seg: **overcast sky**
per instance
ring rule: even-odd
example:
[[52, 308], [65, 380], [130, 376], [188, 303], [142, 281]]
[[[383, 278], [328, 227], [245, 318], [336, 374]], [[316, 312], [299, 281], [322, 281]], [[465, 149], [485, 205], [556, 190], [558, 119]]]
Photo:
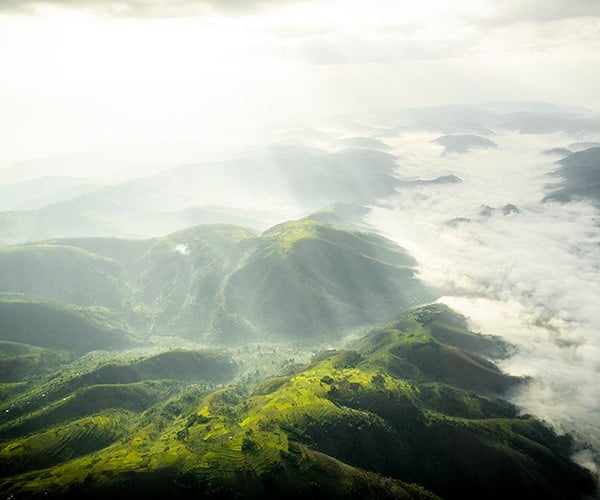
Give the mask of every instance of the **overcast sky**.
[[600, 4], [599, 0], [421, 0], [412, 3], [389, 0], [244, 0], [1, 0], [0, 5], [0, 138], [0, 167], [20, 159], [75, 152], [95, 144], [122, 141], [196, 141], [248, 144], [265, 129], [297, 120], [309, 120], [326, 115], [383, 108], [505, 100], [541, 100], [600, 109]]

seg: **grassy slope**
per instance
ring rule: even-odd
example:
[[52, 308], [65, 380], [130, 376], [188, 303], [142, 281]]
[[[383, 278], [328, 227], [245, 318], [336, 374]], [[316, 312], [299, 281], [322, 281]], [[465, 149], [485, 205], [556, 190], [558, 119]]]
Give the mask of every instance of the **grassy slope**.
[[370, 209], [360, 205], [345, 203], [336, 203], [311, 214], [304, 219], [311, 220], [351, 230], [368, 230], [368, 226], [363, 219], [369, 214]]
[[124, 286], [124, 268], [118, 261], [101, 256], [74, 246], [50, 243], [41, 243], [0, 248], [0, 274], [3, 278], [2, 283], [2, 291], [27, 297], [58, 301], [85, 306], [104, 306], [112, 308], [119, 308], [122, 298], [126, 293]]
[[96, 349], [103, 349], [107, 350], [125, 348], [133, 343], [131, 332], [125, 322], [116, 314], [106, 308], [94, 307], [79, 307], [56, 303], [48, 303], [29, 300], [0, 300], [0, 339], [7, 341], [78, 353], [82, 353]]
[[[223, 498], [283, 495], [308, 498], [346, 497], [367, 498], [402, 498], [428, 494], [415, 482], [445, 497], [462, 498], [468, 493], [485, 498], [527, 497], [540, 498], [575, 498], [594, 489], [592, 478], [568, 459], [569, 439], [558, 436], [532, 417], [519, 417], [512, 405], [487, 395], [515, 383], [475, 355], [458, 348], [456, 344], [483, 345], [485, 349], [499, 349], [497, 340], [469, 333], [462, 328], [461, 319], [442, 306], [431, 306], [407, 313], [392, 324], [366, 335], [355, 351], [328, 352], [318, 356], [310, 366], [290, 375], [267, 380], [249, 396], [234, 388], [225, 388], [204, 396], [190, 389], [157, 405], [143, 414], [135, 431], [122, 440], [102, 450], [45, 470], [7, 478], [1, 485], [6, 493], [36, 496], [48, 491], [50, 495], [100, 497], [104, 495], [156, 492], [183, 498], [192, 494]], [[414, 350], [427, 343], [463, 355], [455, 362], [464, 366], [463, 379], [459, 377], [454, 363], [434, 370], [411, 357]], [[459, 387], [471, 385], [464, 381], [478, 374], [493, 371], [494, 377], [483, 377], [476, 392]], [[413, 367], [401, 375], [394, 369], [400, 360]]]
[[396, 311], [413, 306], [427, 299], [429, 294], [414, 276], [414, 260], [388, 240], [371, 234], [346, 231], [313, 220], [304, 220], [278, 225], [263, 234], [258, 249], [249, 256], [246, 264], [232, 276], [225, 291], [226, 305], [265, 333], [297, 337], [310, 337], [363, 325], [378, 319], [391, 317]]
[[57, 369], [63, 364], [68, 361], [68, 357], [67, 353], [38, 347], [26, 344], [7, 341], [0, 341], [0, 384], [21, 382], [36, 377], [47, 375]]
[[600, 203], [600, 147], [594, 147], [582, 151], [573, 153], [558, 162], [560, 166], [553, 174], [562, 178], [562, 182], [559, 184], [557, 189], [545, 198], [565, 202], [580, 198], [587, 199], [596, 204]]
[[230, 272], [239, 266], [244, 254], [254, 245], [255, 232], [237, 226], [215, 225], [213, 226], [202, 226], [178, 232], [163, 238], [155, 240], [142, 259], [143, 270], [136, 279], [136, 293], [133, 300], [140, 313], [149, 318], [159, 331], [169, 329], [197, 337], [204, 335], [211, 328], [213, 316], [221, 309], [221, 289]]
[[130, 322], [146, 331], [155, 329], [161, 332], [167, 329], [203, 334], [218, 303], [218, 290], [231, 265], [235, 266], [244, 250], [244, 241], [255, 236], [252, 231], [235, 226], [214, 225], [197, 227], [150, 240], [132, 240], [113, 238], [75, 238], [51, 241], [43, 243], [22, 245], [0, 249], [0, 272], [3, 277], [0, 289], [6, 295], [27, 300], [49, 300], [84, 306], [103, 306], [122, 313]]
[[227, 353], [214, 351], [194, 351], [174, 350], [127, 363], [112, 363], [104, 364], [86, 373], [67, 374], [63, 372], [60, 376], [51, 378], [46, 384], [35, 386], [19, 398], [12, 400], [0, 415], [0, 437], [6, 438], [37, 430], [53, 423], [60, 423], [61, 419], [87, 415], [105, 408], [117, 407], [137, 411], [142, 411], [188, 383], [201, 381], [215, 383], [230, 381], [236, 373], [236, 366]]
[[111, 238], [66, 239], [37, 244], [15, 246], [0, 250], [0, 272], [6, 277], [0, 285], [3, 292], [26, 299], [59, 301], [84, 306], [104, 306], [119, 312], [141, 331], [160, 334], [175, 333], [222, 342], [243, 341], [254, 335], [303, 338], [340, 331], [392, 316], [396, 311], [416, 305], [432, 298], [414, 276], [414, 260], [390, 241], [372, 234], [344, 230], [314, 220], [303, 220], [278, 225], [261, 235], [240, 227], [223, 225], [201, 226], [178, 232], [162, 238], [140, 241]]
[[12, 440], [4, 445], [0, 445], [0, 467], [6, 475], [20, 473], [32, 470], [43, 469], [95, 451], [106, 447], [132, 431], [133, 413], [125, 410], [109, 409], [93, 415], [70, 421], [28, 436]]

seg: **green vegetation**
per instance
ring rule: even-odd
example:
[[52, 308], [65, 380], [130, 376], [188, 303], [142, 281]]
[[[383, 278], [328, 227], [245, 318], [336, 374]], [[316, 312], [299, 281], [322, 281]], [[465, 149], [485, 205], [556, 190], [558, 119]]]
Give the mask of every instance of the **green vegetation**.
[[284, 223], [274, 227], [265, 232], [264, 237], [268, 250], [282, 254], [284, 254], [296, 245], [299, 241], [309, 239], [319, 239], [319, 231], [320, 225], [315, 221], [307, 220], [303, 220], [292, 223]]
[[13, 383], [27, 380], [36, 377], [49, 374], [57, 369], [68, 360], [68, 355], [64, 352], [60, 352], [20, 343], [4, 341], [0, 341], [0, 384]]
[[103, 306], [113, 308], [119, 308], [121, 296], [126, 292], [122, 289], [125, 270], [119, 262], [87, 251], [77, 247], [55, 243], [40, 243], [0, 248], [0, 274], [3, 278], [1, 287], [2, 291], [29, 298], [56, 301], [83, 306]]
[[[130, 328], [117, 314], [105, 308], [95, 307], [85, 308], [56, 303], [46, 303], [24, 299], [22, 300], [0, 300], [0, 340], [28, 344], [58, 350], [81, 354], [95, 349], [116, 350], [132, 345], [134, 341]], [[40, 357], [43, 351], [37, 349], [37, 353]], [[46, 350], [46, 357], [51, 356]], [[33, 352], [29, 347], [29, 353]]]
[[123, 410], [109, 409], [91, 416], [60, 424], [47, 430], [9, 441], [0, 447], [0, 468], [7, 474], [15, 474], [32, 470], [43, 469], [95, 451], [106, 447], [132, 431], [133, 413]]
[[[266, 380], [252, 389], [239, 384], [207, 391], [205, 386], [194, 384], [184, 388], [165, 382], [142, 382], [87, 386], [77, 389], [62, 403], [43, 410], [45, 420], [65, 423], [5, 442], [0, 452], [0, 461], [17, 449], [11, 471], [0, 483], [0, 489], [7, 495], [32, 497], [57, 496], [69, 498], [167, 494], [182, 498], [193, 495], [211, 498], [265, 497], [322, 498], [461, 498], [474, 492], [483, 498], [529, 497], [544, 498], [574, 498], [594, 493], [593, 477], [569, 460], [571, 439], [559, 436], [531, 416], [519, 416], [514, 406], [492, 395], [519, 382], [505, 375], [474, 351], [503, 351], [499, 340], [465, 331], [464, 319], [443, 306], [433, 305], [410, 311], [359, 339], [351, 350], [328, 350], [315, 355], [311, 363], [288, 374]], [[158, 357], [120, 365], [106, 365], [89, 374], [89, 380], [133, 371], [141, 376], [165, 376]], [[63, 451], [76, 442], [89, 443], [89, 453], [70, 454]], [[37, 418], [34, 414], [23, 421], [28, 423]], [[35, 460], [27, 458], [40, 451]]]
[[86, 373], [74, 373], [65, 367], [58, 376], [52, 377], [46, 384], [39, 384], [4, 406], [4, 412], [0, 414], [0, 436], [12, 436], [35, 430], [66, 418], [90, 414], [105, 408], [124, 408], [134, 411], [142, 411], [167, 395], [179, 390], [187, 383], [195, 382], [218, 383], [229, 381], [235, 376], [237, 366], [225, 352], [173, 350], [127, 363], [105, 363]]
[[[0, 440], [24, 435], [41, 430], [56, 424], [96, 413], [105, 409], [119, 408], [139, 413], [182, 388], [174, 381], [144, 381], [139, 383], [121, 384], [108, 384], [87, 386], [57, 401], [51, 402], [39, 410], [29, 413], [22, 417], [14, 418], [0, 427]], [[41, 395], [45, 402], [45, 396]]]
[[[483, 498], [529, 497], [570, 498], [594, 493], [592, 476], [569, 460], [572, 443], [532, 417], [519, 415], [516, 407], [499, 398], [523, 380], [503, 374], [489, 359], [510, 355], [510, 347], [497, 338], [469, 332], [465, 319], [441, 304], [409, 309], [434, 297], [415, 277], [415, 261], [404, 250], [380, 236], [329, 225], [363, 213], [351, 205], [331, 208], [306, 219], [277, 225], [261, 235], [241, 227], [226, 225], [200, 226], [150, 240], [104, 238], [66, 239], [0, 249], [0, 398], [0, 491], [4, 496], [86, 498], [169, 495], [177, 497], [408, 498], [461, 498], [474, 492]], [[305, 352], [377, 322], [378, 326], [339, 350], [327, 349], [310, 356]], [[231, 351], [209, 350], [197, 341], [233, 345]]]
[[506, 352], [508, 348], [495, 337], [476, 335], [465, 330], [464, 320], [442, 304], [423, 307], [405, 314], [399, 319], [368, 335], [359, 342], [360, 351], [366, 352], [376, 365], [394, 375], [419, 381], [435, 381], [486, 394], [502, 394], [519, 380], [505, 375], [494, 365], [479, 354], [497, 356]]
[[350, 230], [364, 230], [368, 227], [364, 220], [365, 216], [369, 214], [370, 209], [361, 205], [346, 203], [335, 203], [306, 217], [307, 220], [311, 220]]
[[426, 300], [432, 296], [414, 276], [414, 260], [391, 242], [375, 235], [348, 231], [310, 220], [281, 224], [265, 233], [257, 250], [247, 257], [245, 265], [232, 274], [224, 291], [226, 306], [235, 311], [259, 331], [272, 335], [307, 338], [351, 329], [393, 316], [400, 309], [406, 309]]
[[[113, 329], [128, 330], [125, 322], [142, 336], [175, 334], [222, 344], [245, 342], [252, 338], [313, 338], [318, 335], [338, 336], [345, 331], [390, 318], [397, 312], [429, 300], [434, 297], [415, 277], [415, 261], [397, 245], [377, 235], [345, 230], [314, 220], [305, 219], [278, 225], [258, 236], [252, 231], [238, 226], [224, 225], [199, 226], [150, 240], [132, 240], [113, 238], [74, 238], [0, 248], [0, 293], [23, 303], [47, 301], [83, 306], [88, 316]], [[34, 324], [26, 333], [13, 322], [5, 325], [0, 322], [0, 339], [69, 350], [79, 342], [65, 334], [64, 338], [54, 339], [47, 331], [48, 342], [41, 341], [42, 325]], [[81, 345], [80, 350], [113, 347], [105, 340], [95, 345]], [[53, 315], [49, 310], [38, 317]], [[13, 304], [12, 309], [27, 307]]]

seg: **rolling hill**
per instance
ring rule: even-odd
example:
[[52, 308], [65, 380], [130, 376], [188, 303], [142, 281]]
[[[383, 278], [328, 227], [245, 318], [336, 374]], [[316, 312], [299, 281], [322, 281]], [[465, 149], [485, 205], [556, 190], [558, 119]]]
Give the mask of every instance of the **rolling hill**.
[[226, 306], [260, 329], [270, 333], [278, 333], [292, 337], [311, 337], [367, 324], [380, 318], [389, 318], [398, 311], [426, 301], [433, 297], [415, 277], [415, 260], [390, 241], [376, 235], [346, 231], [310, 220], [304, 220], [277, 225], [263, 234], [257, 248], [247, 259], [244, 266], [231, 275], [224, 291]]
[[[0, 462], [14, 449], [16, 458], [0, 483], [0, 490], [6, 495], [57, 498], [103, 498], [145, 494], [186, 498], [193, 495], [208, 498], [257, 498], [287, 496], [293, 498], [460, 498], [473, 494], [487, 498], [581, 498], [594, 493], [595, 484], [590, 474], [569, 460], [571, 442], [532, 417], [519, 415], [516, 408], [495, 396], [522, 381], [506, 376], [481, 355], [504, 354], [506, 347], [497, 339], [464, 330], [464, 319], [443, 306], [435, 305], [412, 310], [356, 341], [355, 350], [326, 351], [292, 373], [272, 378], [253, 388], [231, 386], [204, 393], [192, 387], [167, 395], [145, 411], [103, 409], [94, 417], [80, 416], [29, 435], [5, 440], [0, 451]], [[79, 456], [64, 452], [67, 444], [80, 439], [91, 453]], [[105, 391], [122, 391], [125, 387], [103, 386]], [[43, 446], [43, 437], [59, 446]], [[124, 423], [115, 435], [115, 422]], [[29, 458], [38, 449], [35, 459]]]
[[438, 138], [433, 142], [444, 146], [444, 154], [457, 153], [464, 154], [472, 150], [496, 148], [497, 144], [489, 139], [480, 136], [469, 134], [455, 134], [451, 135], [445, 135]]
[[[250, 338], [311, 338], [339, 333], [381, 319], [389, 319], [398, 311], [432, 300], [433, 296], [415, 277], [415, 261], [402, 249], [390, 241], [373, 234], [349, 231], [314, 220], [306, 219], [281, 224], [261, 234], [238, 226], [217, 225], [201, 226], [177, 232], [165, 237], [148, 240], [131, 240], [112, 238], [87, 238], [55, 240], [0, 249], [0, 272], [5, 277], [0, 286], [0, 292], [23, 300], [54, 301], [85, 307], [104, 307], [116, 312], [142, 333], [175, 334], [221, 343], [246, 341]], [[5, 339], [19, 342], [18, 338]]]
[[[117, 184], [93, 187], [75, 186], [72, 197], [68, 197], [66, 188], [54, 195], [53, 190], [68, 182], [64, 179], [34, 179], [19, 184], [24, 191], [29, 187], [40, 195], [36, 199], [39, 205], [24, 205], [32, 209], [18, 209], [18, 200], [4, 207], [13, 209], [0, 212], [0, 243], [5, 245], [49, 239], [79, 236], [92, 237], [128, 237], [147, 238], [167, 234], [193, 225], [218, 223], [235, 224], [263, 229], [284, 219], [337, 202], [366, 204], [387, 197], [395, 192], [397, 162], [393, 155], [374, 149], [348, 148], [332, 153], [302, 146], [280, 145], [261, 150], [245, 152], [238, 157], [225, 161], [181, 165], [147, 176], [128, 180]], [[46, 205], [41, 201], [44, 189], [49, 192]], [[0, 185], [0, 190], [10, 191], [11, 185]], [[18, 197], [16, 184], [10, 197]]]
[[[39, 356], [44, 356], [44, 350], [37, 349], [33, 350], [32, 345], [49, 349], [80, 354], [96, 349], [111, 350], [122, 349], [133, 345], [135, 341], [131, 331], [122, 318], [107, 309], [94, 307], [86, 308], [54, 303], [49, 303], [21, 300], [0, 300], [0, 340], [7, 341], [3, 343], [4, 349], [12, 345], [12, 351], [21, 350], [22, 355], [35, 353]], [[31, 346], [21, 346], [27, 343]]]
[[595, 204], [600, 204], [600, 147], [595, 147], [573, 153], [558, 162], [560, 166], [553, 174], [563, 179], [559, 186], [545, 198], [562, 202], [567, 202], [579, 198], [587, 199]]

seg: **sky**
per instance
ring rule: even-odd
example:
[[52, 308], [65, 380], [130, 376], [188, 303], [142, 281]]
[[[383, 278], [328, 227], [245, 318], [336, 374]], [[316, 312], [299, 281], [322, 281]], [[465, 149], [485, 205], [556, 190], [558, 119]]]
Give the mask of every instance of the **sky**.
[[20, 160], [62, 154], [123, 142], [152, 143], [192, 142], [225, 148], [255, 143], [272, 130], [334, 114], [405, 107], [507, 100], [540, 100], [600, 109], [600, 3], [596, 0], [421, 0], [417, 2], [367, 0], [246, 0], [3, 0], [0, 4], [0, 111], [0, 168]]

